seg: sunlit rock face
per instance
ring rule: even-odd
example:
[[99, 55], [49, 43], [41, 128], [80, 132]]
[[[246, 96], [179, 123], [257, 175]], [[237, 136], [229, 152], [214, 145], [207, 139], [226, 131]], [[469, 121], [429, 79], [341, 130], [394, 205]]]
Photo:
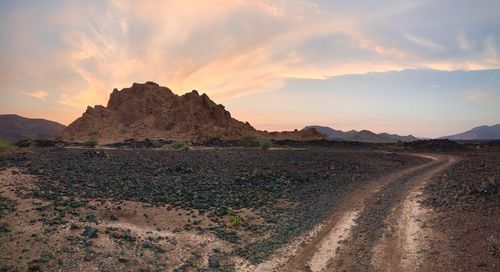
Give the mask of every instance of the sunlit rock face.
[[180, 140], [198, 142], [216, 138], [224, 140], [236, 139], [244, 135], [264, 138], [304, 140], [309, 139], [322, 139], [324, 136], [313, 130], [289, 132], [280, 132], [270, 133], [256, 130], [247, 122], [242, 122], [232, 118], [230, 113], [223, 106], [214, 102], [205, 94], [201, 95], [195, 90], [180, 96], [173, 93], [169, 88], [160, 86], [153, 82], [147, 82], [143, 84], [135, 83], [130, 87], [120, 90], [114, 89], [106, 107], [98, 105], [94, 107], [89, 106], [84, 114], [68, 126], [63, 133], [63, 138], [72, 141], [85, 141], [91, 139], [95, 139], [102, 143], [118, 142], [128, 139], [159, 139]]

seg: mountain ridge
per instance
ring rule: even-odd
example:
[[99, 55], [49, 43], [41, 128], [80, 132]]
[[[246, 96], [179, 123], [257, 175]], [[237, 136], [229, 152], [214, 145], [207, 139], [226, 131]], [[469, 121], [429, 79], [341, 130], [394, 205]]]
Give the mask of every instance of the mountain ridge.
[[378, 134], [368, 130], [363, 130], [359, 131], [353, 130], [347, 131], [337, 130], [327, 126], [311, 125], [313, 126], [307, 126], [303, 129], [307, 129], [314, 128], [319, 132], [325, 135], [328, 139], [332, 140], [355, 141], [363, 142], [380, 143], [391, 143], [399, 141], [405, 142], [409, 142], [418, 140], [419, 139], [411, 135], [405, 136], [401, 136], [396, 134], [382, 133], [378, 133]]
[[14, 114], [2, 114], [0, 117], [0, 138], [8, 140], [13, 142], [25, 139], [51, 139], [57, 136], [59, 136], [66, 126], [54, 121], [38, 118], [28, 118]]
[[439, 139], [460, 140], [500, 140], [500, 124], [496, 124], [491, 126], [485, 125], [475, 127], [467, 131], [460, 133], [452, 135], [440, 137]]

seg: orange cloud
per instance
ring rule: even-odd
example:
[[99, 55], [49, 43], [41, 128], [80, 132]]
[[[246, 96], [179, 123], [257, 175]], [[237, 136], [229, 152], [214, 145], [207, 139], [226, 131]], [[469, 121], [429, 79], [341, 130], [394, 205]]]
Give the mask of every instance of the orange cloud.
[[46, 98], [49, 94], [48, 92], [41, 90], [37, 90], [35, 91], [27, 92], [23, 92], [23, 94], [43, 100], [47, 99]]
[[[481, 54], [468, 58], [429, 58], [414, 49], [419, 47], [440, 53], [445, 47], [434, 37], [422, 37], [413, 33], [398, 33], [399, 43], [368, 27], [379, 19], [411, 10], [423, 3], [391, 3], [377, 10], [359, 11], [353, 14], [341, 9], [326, 9], [308, 1], [254, 1], [232, 0], [196, 1], [177, 0], [140, 2], [115, 0], [94, 2], [66, 2], [44, 14], [43, 23], [26, 26], [26, 18], [31, 18], [38, 13], [13, 12], [10, 16], [16, 32], [13, 47], [37, 43], [36, 58], [27, 58], [32, 48], [17, 56], [2, 55], [1, 63], [17, 63], [19, 71], [9, 70], [6, 65], [0, 65], [0, 82], [12, 86], [28, 76], [34, 85], [52, 86], [50, 98], [55, 97], [60, 105], [82, 110], [88, 105], [105, 104], [112, 89], [130, 86], [132, 82], [155, 81], [178, 92], [197, 89], [219, 100], [259, 92], [274, 90], [282, 86], [288, 78], [304, 78], [319, 79], [338, 75], [388, 71], [412, 68], [428, 68], [444, 70], [497, 68], [500, 64], [494, 37], [484, 40]], [[348, 54], [334, 52], [320, 61], [312, 60], [301, 48], [306, 42], [336, 35], [346, 39], [338, 42]], [[47, 46], [39, 39], [39, 33], [52, 30], [60, 40], [60, 44]], [[44, 99], [49, 96], [30, 92], [25, 94]], [[465, 37], [457, 37], [463, 48], [467, 47]], [[419, 46], [405, 47], [409, 42]], [[357, 56], [358, 51], [364, 53], [362, 57]], [[39, 87], [21, 89], [38, 89]]]

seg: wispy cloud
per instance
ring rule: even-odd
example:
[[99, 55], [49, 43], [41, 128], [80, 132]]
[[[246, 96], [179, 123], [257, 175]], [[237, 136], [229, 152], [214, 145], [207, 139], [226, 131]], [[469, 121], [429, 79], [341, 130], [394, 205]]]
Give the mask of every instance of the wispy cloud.
[[405, 35], [404, 37], [409, 41], [417, 45], [425, 48], [431, 50], [439, 51], [443, 51], [445, 50], [444, 46], [441, 45], [435, 42], [430, 39], [425, 38], [417, 36], [411, 35]]
[[459, 44], [459, 48], [463, 51], [467, 51], [472, 49], [473, 45], [467, 38], [464, 32], [461, 32], [456, 35], [457, 40], [458, 44]]
[[[340, 75], [410, 69], [471, 70], [500, 68], [498, 52], [500, 31], [495, 31], [500, 23], [500, 3], [485, 5], [448, 0], [438, 1], [361, 1], [354, 5], [344, 1], [296, 0], [283, 1], [259, 0], [255, 1], [231, 0], [198, 1], [174, 0], [139, 2], [140, 1], [58, 1], [47, 3], [14, 1], [4, 6], [4, 2], [0, 2], [0, 39], [2, 43], [0, 62], [0, 82], [5, 90], [14, 90], [19, 96], [28, 95], [77, 109], [84, 109], [87, 105], [104, 104], [112, 89], [130, 86], [132, 82], [155, 81], [178, 92], [183, 92], [195, 89], [205, 92], [217, 100], [271, 91], [283, 86], [288, 78], [320, 79]], [[38, 90], [51, 89], [50, 96], [24, 90]], [[450, 15], [448, 10], [451, 4], [460, 16]], [[438, 20], [427, 20], [431, 11]], [[449, 37], [441, 33], [459, 33]]]
[[500, 102], [499, 99], [500, 97], [498, 96], [500, 92], [487, 91], [483, 90], [474, 90], [476, 91], [471, 91], [466, 93], [465, 96], [466, 99], [473, 102], [482, 102], [480, 103], [487, 102]]
[[35, 91], [27, 92], [23, 92], [23, 94], [29, 96], [37, 98], [43, 100], [45, 100], [49, 94], [48, 92], [41, 90], [37, 90]]
[[500, 64], [500, 56], [495, 45], [495, 40], [493, 36], [489, 36], [486, 40], [484, 44], [484, 52], [485, 62], [492, 65], [496, 65], [499, 66]]

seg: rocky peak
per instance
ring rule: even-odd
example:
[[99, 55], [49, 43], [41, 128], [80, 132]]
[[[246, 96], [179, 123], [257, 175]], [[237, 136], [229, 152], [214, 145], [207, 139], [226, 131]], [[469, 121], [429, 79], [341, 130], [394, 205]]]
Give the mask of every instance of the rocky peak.
[[109, 141], [117, 141], [130, 138], [156, 138], [173, 139], [194, 140], [217, 137], [235, 137], [239, 134], [254, 133], [255, 129], [249, 125], [233, 119], [228, 111], [221, 105], [216, 104], [205, 94], [201, 95], [195, 90], [180, 96], [176, 95], [169, 89], [152, 82], [147, 82], [143, 84], [135, 83], [130, 87], [119, 90], [115, 88], [111, 93], [107, 106], [88, 107], [85, 113], [66, 129], [64, 135], [75, 140], [85, 140], [91, 135], [98, 135], [95, 137]]
[[[143, 84], [135, 83], [130, 87], [119, 90], [113, 89], [106, 107], [101, 106], [89, 107], [83, 115], [68, 126], [63, 135], [69, 140], [84, 141], [92, 137], [102, 142], [116, 142], [128, 139], [174, 139], [192, 141], [202, 141], [215, 138], [224, 139], [236, 139], [244, 135], [251, 135], [265, 137], [271, 135], [255, 130], [248, 122], [244, 123], [232, 118], [230, 113], [221, 105], [214, 102], [204, 93], [200, 94], [195, 90], [180, 96], [173, 93], [169, 88], [160, 86], [150, 81]], [[308, 134], [300, 132], [287, 133], [288, 137], [300, 134]], [[273, 137], [283, 135], [275, 133]]]
[[171, 90], [165, 87], [161, 87], [157, 84], [153, 82], [148, 82], [144, 84], [133, 83], [132, 87], [119, 90], [115, 88], [111, 94], [108, 103], [107, 108], [109, 109], [118, 110], [119, 108], [133, 104], [144, 102], [150, 103], [154, 103], [155, 100], [160, 103], [164, 103], [166, 99], [167, 100], [171, 100], [175, 95]]

